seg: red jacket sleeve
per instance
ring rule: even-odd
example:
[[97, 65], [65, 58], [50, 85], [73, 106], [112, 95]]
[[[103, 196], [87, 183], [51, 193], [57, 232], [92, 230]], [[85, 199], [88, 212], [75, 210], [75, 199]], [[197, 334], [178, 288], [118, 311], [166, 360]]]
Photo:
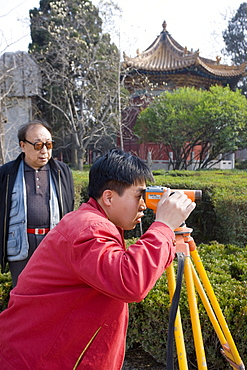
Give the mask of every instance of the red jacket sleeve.
[[72, 255], [72, 264], [80, 278], [87, 284], [99, 291], [111, 297], [127, 302], [142, 301], [155, 284], [157, 280], [172, 261], [175, 255], [174, 238], [174, 234], [169, 227], [160, 222], [154, 222], [138, 241], [126, 250], [119, 233], [115, 226], [108, 223], [97, 224], [92, 226], [79, 235], [73, 246]]

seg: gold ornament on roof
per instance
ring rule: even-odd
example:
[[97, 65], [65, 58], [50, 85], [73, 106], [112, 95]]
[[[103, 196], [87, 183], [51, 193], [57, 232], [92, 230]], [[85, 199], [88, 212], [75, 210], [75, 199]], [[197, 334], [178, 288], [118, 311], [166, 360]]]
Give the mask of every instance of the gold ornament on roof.
[[222, 57], [216, 56], [216, 60], [217, 64], [220, 64], [221, 58]]

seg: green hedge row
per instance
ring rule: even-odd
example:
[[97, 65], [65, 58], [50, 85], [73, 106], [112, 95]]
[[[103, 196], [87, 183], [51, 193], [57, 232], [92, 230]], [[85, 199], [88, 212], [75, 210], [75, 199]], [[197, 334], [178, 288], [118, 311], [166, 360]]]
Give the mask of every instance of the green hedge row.
[[12, 289], [12, 283], [11, 279], [10, 272], [9, 272], [2, 274], [0, 272], [0, 312], [2, 311], [6, 308], [8, 303], [10, 290]]
[[228, 243], [243, 246], [247, 245], [247, 172], [239, 170], [224, 170], [209, 171], [181, 171], [155, 172], [156, 185], [168, 186], [172, 188], [198, 189], [202, 190], [202, 202], [199, 204], [186, 222], [188, 226], [194, 229], [193, 235], [197, 242], [207, 242], [215, 240], [224, 244]]
[[[197, 189], [202, 190], [202, 201], [196, 208], [186, 222], [187, 226], [193, 228], [193, 236], [197, 243], [208, 242], [215, 240], [224, 244], [228, 243], [243, 246], [247, 245], [247, 171], [235, 170], [209, 170], [207, 171], [154, 171], [155, 185], [162, 186], [166, 186], [176, 189]], [[76, 207], [82, 202], [87, 201], [87, 195], [88, 173], [76, 171], [74, 171], [75, 186], [77, 190]], [[154, 218], [153, 211], [147, 210], [142, 226], [144, 231], [148, 228]], [[126, 238], [136, 237], [140, 236], [140, 229], [138, 228], [125, 234]], [[80, 198], [77, 197], [80, 193]]]
[[[247, 248], [241, 248], [236, 246], [219, 244], [215, 242], [209, 245], [201, 244], [198, 248], [199, 253], [227, 323], [238, 351], [243, 362], [247, 365], [247, 297], [246, 292], [247, 270]], [[155, 359], [161, 363], [166, 364], [166, 352], [168, 331], [169, 309], [170, 305], [166, 274], [164, 274], [158, 281], [156, 285], [144, 300], [140, 303], [135, 303], [130, 305], [130, 320], [128, 332], [127, 343], [128, 347], [132, 347], [137, 344], [141, 345], [144, 350], [152, 355]], [[221, 370], [231, 369], [232, 368], [222, 356], [220, 352], [221, 345], [204, 307], [198, 297], [198, 306], [207, 363], [208, 369]], [[180, 309], [189, 369], [198, 369], [197, 365], [187, 297], [187, 291], [185, 286], [185, 282], [183, 282], [180, 300]], [[175, 369], [178, 369], [176, 349], [174, 344], [174, 359]], [[174, 263], [176, 270], [176, 259]]]

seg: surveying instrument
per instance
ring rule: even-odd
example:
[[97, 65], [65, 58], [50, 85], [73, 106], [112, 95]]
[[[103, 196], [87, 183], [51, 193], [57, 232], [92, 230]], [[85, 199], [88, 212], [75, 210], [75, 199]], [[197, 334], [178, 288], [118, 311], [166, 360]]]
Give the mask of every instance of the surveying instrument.
[[[184, 275], [186, 285], [190, 315], [198, 370], [206, 370], [207, 366], [199, 316], [196, 292], [197, 291], [199, 295], [217, 336], [222, 346], [221, 352], [233, 369], [240, 370], [244, 370], [245, 367], [240, 357], [212, 287], [197, 250], [196, 245], [191, 235], [192, 229], [187, 227], [185, 221], [180, 227], [175, 230], [176, 250], [176, 256], [178, 260], [177, 277], [177, 282], [175, 276], [175, 272], [173, 262], [166, 270], [171, 307], [170, 311], [167, 347], [167, 370], [173, 370], [173, 340], [175, 335], [178, 363], [180, 370], [188, 370], [188, 366], [180, 312], [179, 307], [179, 299], [182, 282], [182, 276]], [[155, 212], [157, 207], [158, 202], [165, 190], [165, 187], [155, 186], [151, 186], [146, 188], [146, 206]], [[196, 202], [200, 201], [202, 194], [201, 190], [193, 190], [181, 189], [192, 201]], [[170, 191], [175, 192], [178, 188]]]

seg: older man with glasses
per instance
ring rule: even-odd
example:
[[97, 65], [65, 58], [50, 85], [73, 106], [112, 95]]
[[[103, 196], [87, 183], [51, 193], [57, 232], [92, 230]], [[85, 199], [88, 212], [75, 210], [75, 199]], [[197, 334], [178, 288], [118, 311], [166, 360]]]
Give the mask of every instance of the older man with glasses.
[[68, 166], [64, 163], [52, 158], [52, 151], [54, 144], [51, 134], [51, 127], [45, 122], [36, 120], [23, 125], [18, 132], [18, 137], [22, 153], [13, 161], [7, 163], [0, 167], [0, 260], [2, 271], [5, 271], [8, 262], [12, 278], [13, 286], [15, 286], [19, 275], [26, 265], [31, 256], [41, 241], [45, 236], [59, 221], [65, 214], [73, 210], [74, 206], [74, 190], [72, 174]]

